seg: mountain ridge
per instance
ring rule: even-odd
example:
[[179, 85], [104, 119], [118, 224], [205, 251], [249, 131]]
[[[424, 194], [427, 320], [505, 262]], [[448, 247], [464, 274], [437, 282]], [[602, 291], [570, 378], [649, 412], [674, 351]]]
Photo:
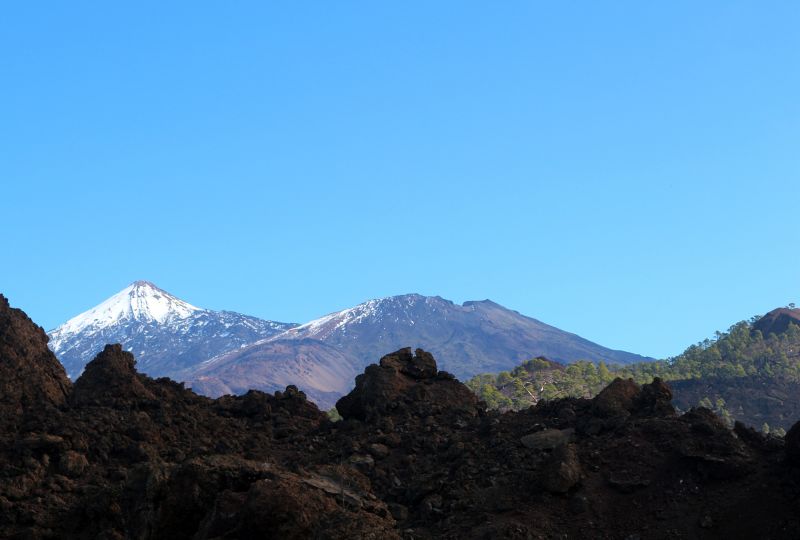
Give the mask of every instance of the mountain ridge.
[[426, 296], [415, 293], [372, 299], [300, 324], [267, 321], [229, 311], [210, 311], [181, 300], [148, 281], [139, 280], [50, 332], [50, 347], [65, 366], [70, 377], [77, 378], [86, 363], [108, 343], [120, 343], [124, 349], [136, 353], [139, 369], [150, 376], [166, 376], [186, 382], [198, 391], [214, 396], [229, 393], [243, 393], [250, 389], [273, 391], [295, 383], [322, 406], [328, 406], [350, 389], [353, 380], [371, 358], [379, 357], [384, 351], [410, 346], [427, 348], [439, 357], [443, 367], [463, 379], [482, 372], [503, 369], [540, 354], [565, 363], [581, 359], [619, 363], [646, 361], [646, 357], [607, 348], [507, 308], [491, 300], [470, 300], [459, 304], [439, 296]]
[[[237, 350], [224, 353], [220, 357], [182, 372], [180, 377], [203, 393], [213, 387], [246, 390], [248, 380], [243, 378], [240, 361], [252, 366], [247, 378], [262, 381], [261, 390], [273, 391], [286, 381], [286, 373], [292, 369], [293, 354], [302, 349], [304, 353], [330, 361], [331, 347], [344, 355], [343, 362], [348, 368], [339, 371], [341, 378], [334, 386], [348, 391], [354, 375], [363, 370], [369, 358], [379, 356], [381, 352], [409, 346], [426, 348], [438, 357], [444, 369], [463, 379], [482, 372], [505, 369], [533, 356], [544, 355], [565, 363], [581, 359], [619, 363], [649, 361], [646, 357], [606, 348], [585, 339], [504, 307], [490, 300], [467, 301], [460, 305], [444, 298], [412, 293], [369, 300], [349, 308], [328, 314]], [[320, 400], [321, 389], [313, 380], [299, 373], [296, 384], [322, 407], [333, 406], [332, 394]], [[303, 346], [287, 344], [293, 341], [303, 341]]]

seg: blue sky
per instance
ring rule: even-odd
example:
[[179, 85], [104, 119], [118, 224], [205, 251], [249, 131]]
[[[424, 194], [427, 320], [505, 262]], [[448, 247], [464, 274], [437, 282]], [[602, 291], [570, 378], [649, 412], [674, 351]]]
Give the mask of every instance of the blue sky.
[[661, 357], [671, 355], [737, 321], [800, 299], [800, 255], [797, 224], [800, 181], [800, 5], [795, 2], [299, 2], [67, 3], [3, 5], [0, 20], [0, 166], [3, 240], [0, 256], [0, 290], [47, 329], [88, 308], [137, 279], [147, 279], [197, 305], [301, 322], [376, 297], [415, 291], [461, 301], [487, 298], [610, 347]]

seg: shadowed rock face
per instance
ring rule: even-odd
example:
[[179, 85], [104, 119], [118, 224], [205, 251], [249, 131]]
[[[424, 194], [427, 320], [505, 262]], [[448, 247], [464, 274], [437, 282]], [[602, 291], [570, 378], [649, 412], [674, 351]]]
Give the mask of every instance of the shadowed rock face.
[[47, 348], [46, 334], [0, 296], [0, 371], [4, 419], [9, 408], [18, 412], [19, 421], [2, 423], [0, 444], [0, 538], [245, 538], [258, 537], [289, 538], [330, 537], [397, 538], [393, 521], [384, 503], [372, 495], [358, 471], [345, 465], [336, 470], [312, 463], [300, 470], [297, 459], [315, 443], [310, 436], [329, 420], [293, 386], [271, 395], [253, 391], [243, 396], [212, 400], [197, 395], [168, 379], [155, 380], [136, 372], [134, 357], [117, 345], [108, 345], [88, 366], [72, 388], [63, 369]]
[[27, 410], [56, 407], [64, 404], [71, 385], [62, 366], [47, 347], [48, 338], [42, 328], [34, 324], [23, 311], [10, 307], [7, 299], [0, 294], [0, 403], [3, 417], [11, 415], [16, 416]]
[[619, 378], [593, 400], [569, 399], [544, 402], [523, 411], [501, 414], [486, 410], [470, 391], [438, 367], [429, 352], [403, 349], [385, 356], [357, 378], [355, 389], [338, 402], [344, 421], [332, 422], [294, 386], [273, 395], [255, 391], [214, 400], [200, 396], [167, 379], [152, 379], [137, 372], [133, 356], [111, 345], [93, 360], [72, 388], [49, 351], [42, 330], [0, 298], [0, 364], [4, 418], [0, 431], [0, 538], [135, 538], [139, 539], [330, 538], [787, 538], [800, 538], [800, 423], [790, 430], [784, 442], [739, 425], [732, 431], [707, 409], [694, 409], [679, 417], [672, 406], [670, 388], [659, 379], [644, 387]]
[[74, 386], [70, 399], [71, 403], [75, 405], [105, 405], [112, 406], [116, 404], [124, 405], [136, 400], [155, 399], [154, 394], [148, 390], [140, 379], [135, 368], [135, 361], [132, 354], [123, 350], [120, 344], [106, 346], [104, 350], [92, 361], [87, 365], [85, 370]]

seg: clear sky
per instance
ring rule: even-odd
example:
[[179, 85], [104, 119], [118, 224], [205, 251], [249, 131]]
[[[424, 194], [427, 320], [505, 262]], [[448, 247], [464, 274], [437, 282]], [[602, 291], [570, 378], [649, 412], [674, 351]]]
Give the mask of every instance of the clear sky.
[[610, 347], [661, 357], [671, 355], [741, 319], [800, 299], [800, 3], [775, 1], [573, 2], [466, 2], [446, 2], [20, 2], [0, 7], [0, 192], [3, 241], [0, 250], [0, 290], [48, 330], [139, 279], [146, 279], [196, 305], [298, 323], [376, 297], [415, 292], [461, 301], [487, 298]]

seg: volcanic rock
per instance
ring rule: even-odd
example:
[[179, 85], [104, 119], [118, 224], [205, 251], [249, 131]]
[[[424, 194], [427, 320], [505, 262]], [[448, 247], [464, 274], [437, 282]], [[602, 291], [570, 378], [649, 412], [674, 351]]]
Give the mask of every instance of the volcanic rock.
[[145, 387], [135, 368], [135, 361], [133, 355], [129, 352], [122, 350], [120, 344], [106, 346], [102, 352], [87, 365], [82, 375], [76, 382], [71, 397], [71, 402], [75, 405], [107, 405], [124, 404], [134, 401], [145, 399], [153, 400], [156, 396]]
[[85, 456], [79, 453], [70, 450], [61, 455], [59, 462], [59, 469], [61, 473], [68, 477], [77, 477], [84, 473], [88, 466], [88, 462]]
[[581, 468], [576, 447], [571, 444], [557, 446], [551, 455], [545, 462], [543, 466], [543, 473], [542, 483], [544, 488], [549, 491], [555, 493], [566, 493], [580, 481], [581, 475]]
[[527, 448], [537, 450], [547, 450], [559, 447], [564, 445], [571, 441], [574, 436], [574, 428], [562, 429], [546, 429], [542, 431], [523, 436], [519, 441]]
[[63, 405], [71, 386], [64, 369], [53, 354], [47, 347], [48, 338], [43, 329], [32, 322], [25, 313], [10, 306], [5, 296], [0, 295], [0, 419], [4, 425], [27, 410], [37, 409], [39, 411]]
[[596, 413], [602, 416], [613, 416], [628, 415], [632, 411], [641, 391], [640, 387], [631, 379], [626, 379], [616, 378], [592, 400]]
[[21, 313], [0, 302], [0, 405], [0, 538], [210, 539], [261, 538], [459, 538], [758, 538], [793, 539], [800, 537], [800, 423], [791, 428], [784, 444], [738, 425], [734, 433], [711, 410], [698, 408], [678, 417], [671, 406], [669, 386], [660, 380], [640, 387], [631, 381], [616, 380], [596, 398], [545, 401], [520, 412], [485, 411], [473, 394], [450, 375], [439, 371], [430, 354], [402, 349], [369, 366], [338, 405], [344, 420], [334, 423], [297, 389], [208, 399], [168, 379], [153, 379], [137, 373], [133, 357], [118, 346], [106, 347], [72, 388], [46, 350], [41, 331]]
[[673, 396], [672, 391], [668, 385], [659, 377], [655, 377], [651, 383], [643, 385], [635, 403], [635, 407], [638, 414], [658, 416], [671, 416], [675, 414], [675, 409], [671, 402]]
[[364, 373], [356, 378], [355, 388], [337, 402], [336, 407], [344, 419], [355, 419], [363, 421], [374, 421], [384, 416], [407, 415], [415, 414], [427, 416], [445, 410], [452, 412], [459, 412], [474, 416], [478, 414], [478, 400], [472, 392], [446, 372], [438, 372], [433, 356], [419, 348], [413, 355], [410, 348], [404, 348], [381, 358], [379, 364], [372, 364], [366, 368]]

